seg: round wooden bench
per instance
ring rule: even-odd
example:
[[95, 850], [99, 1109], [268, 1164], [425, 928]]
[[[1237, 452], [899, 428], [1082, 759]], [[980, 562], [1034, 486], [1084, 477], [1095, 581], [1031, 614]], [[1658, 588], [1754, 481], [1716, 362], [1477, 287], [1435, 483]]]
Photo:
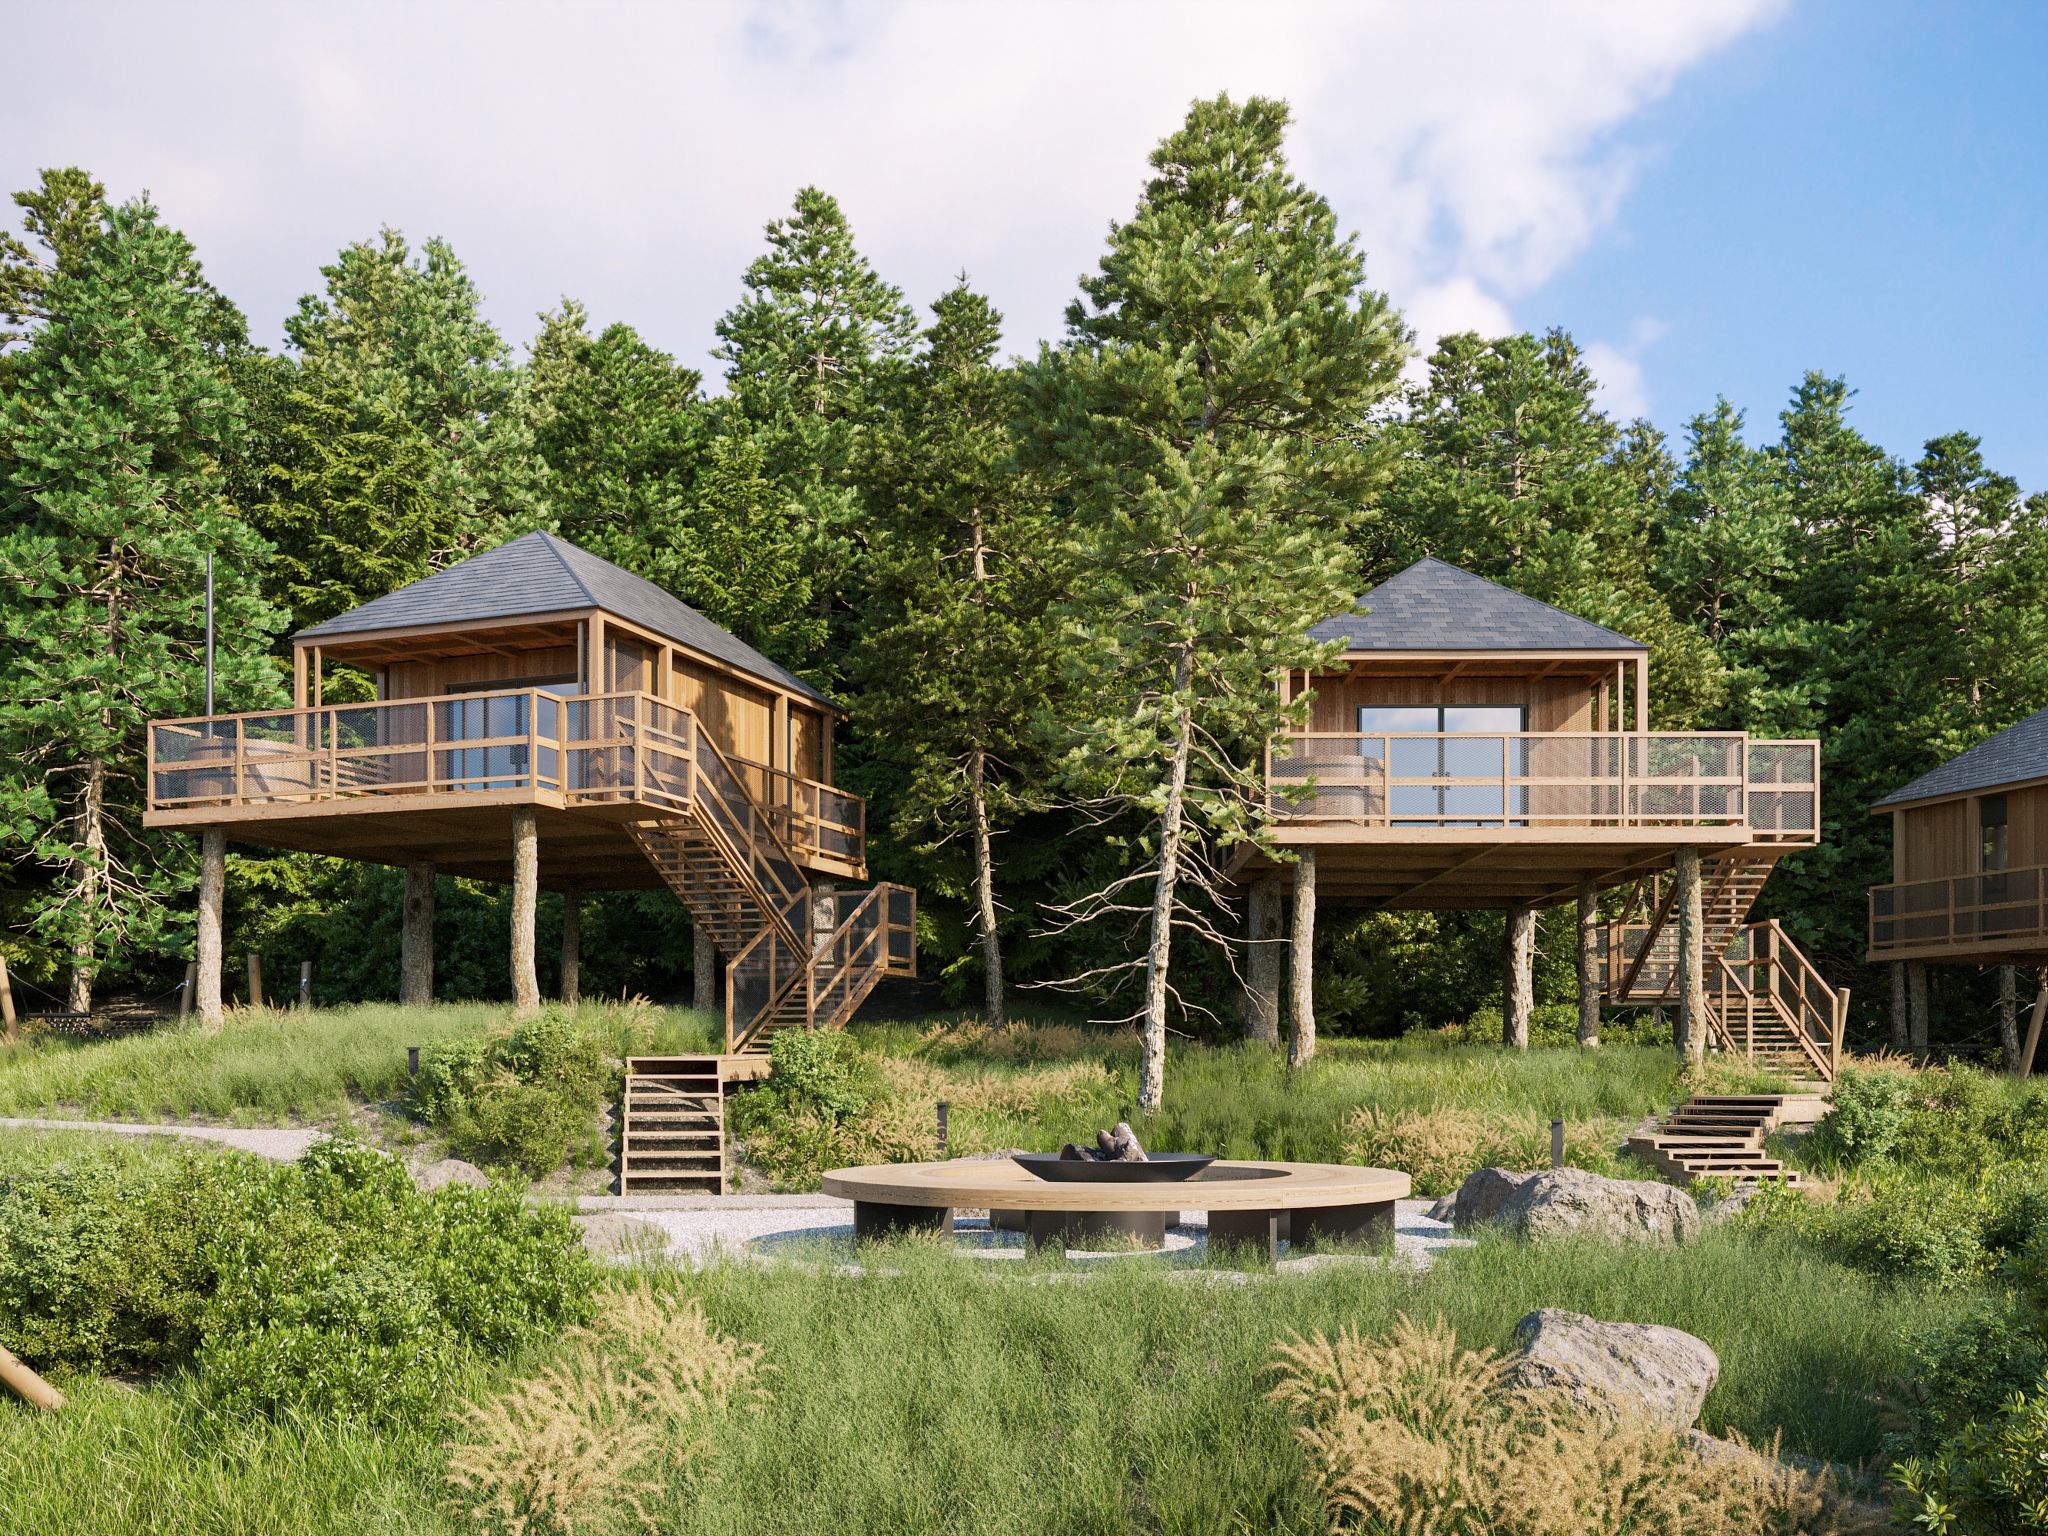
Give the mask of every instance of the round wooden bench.
[[1344, 1165], [1218, 1161], [1190, 1180], [1175, 1182], [1056, 1182], [1041, 1180], [1011, 1161], [979, 1159], [838, 1169], [824, 1174], [823, 1192], [853, 1201], [856, 1242], [914, 1231], [951, 1233], [957, 1208], [987, 1208], [1000, 1226], [1006, 1213], [1019, 1213], [1032, 1250], [1112, 1235], [1154, 1247], [1162, 1246], [1167, 1218], [1187, 1209], [1207, 1210], [1211, 1247], [1248, 1246], [1273, 1258], [1282, 1239], [1302, 1250], [1331, 1242], [1390, 1247], [1396, 1201], [1410, 1196], [1410, 1177], [1398, 1171]]

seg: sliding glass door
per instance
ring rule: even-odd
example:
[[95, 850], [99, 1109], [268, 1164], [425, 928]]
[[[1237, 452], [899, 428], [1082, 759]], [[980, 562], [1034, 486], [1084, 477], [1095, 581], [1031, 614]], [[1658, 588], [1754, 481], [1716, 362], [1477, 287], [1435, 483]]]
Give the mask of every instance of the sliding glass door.
[[[1527, 818], [1527, 790], [1517, 784], [1503, 789], [1502, 776], [1521, 776], [1526, 710], [1521, 707], [1455, 706], [1365, 706], [1358, 709], [1358, 731], [1369, 734], [1386, 733], [1392, 738], [1384, 744], [1367, 739], [1360, 747], [1369, 761], [1385, 751], [1383, 770], [1389, 777], [1389, 819], [1396, 825], [1494, 826]], [[1490, 780], [1479, 783], [1447, 782], [1462, 779]]]
[[[522, 788], [535, 783], [559, 787], [558, 742], [563, 711], [557, 701], [581, 693], [575, 678], [510, 683], [494, 682], [455, 688], [437, 703], [436, 736], [443, 743], [495, 741], [499, 744], [472, 747], [448, 746], [444, 772], [456, 789], [471, 791]], [[501, 738], [530, 738], [507, 742]]]

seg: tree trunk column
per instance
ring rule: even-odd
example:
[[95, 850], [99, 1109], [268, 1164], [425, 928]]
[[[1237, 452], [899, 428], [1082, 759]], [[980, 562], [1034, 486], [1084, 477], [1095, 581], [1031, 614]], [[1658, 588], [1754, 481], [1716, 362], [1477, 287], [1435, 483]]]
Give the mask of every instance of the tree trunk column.
[[2007, 964], [1999, 966], [1997, 1015], [2000, 1035], [2002, 1064], [2006, 1073], [2018, 1072], [2021, 1044], [2018, 1023], [2018, 973], [2016, 965]]
[[212, 1026], [223, 1022], [222, 975], [223, 945], [222, 922], [225, 868], [225, 831], [217, 827], [202, 831], [202, 855], [196, 931], [196, 1005], [201, 1021]]
[[404, 899], [402, 913], [400, 1003], [411, 1006], [423, 1006], [432, 1002], [434, 974], [434, 925], [436, 869], [432, 861], [419, 861], [407, 865]]
[[1288, 1058], [1290, 1067], [1301, 1067], [1313, 1058], [1317, 1044], [1313, 991], [1313, 967], [1316, 912], [1316, 857], [1313, 848], [1300, 849], [1294, 878], [1292, 947], [1290, 953], [1290, 1003], [1292, 1026]]
[[1689, 1062], [1701, 1062], [1705, 1054], [1707, 1030], [1704, 961], [1704, 924], [1700, 858], [1697, 848], [1680, 849], [1675, 860], [1677, 939], [1678, 1041], [1680, 1052]]
[[1502, 1035], [1504, 1046], [1518, 1050], [1528, 1049], [1533, 1008], [1533, 963], [1536, 923], [1535, 908], [1517, 904], [1508, 914], [1504, 938], [1504, 962], [1505, 970]]
[[1245, 1039], [1277, 1048], [1280, 1041], [1280, 1003], [1282, 912], [1278, 883], [1267, 876], [1254, 880], [1247, 894], [1247, 944], [1244, 1007]]
[[710, 933], [702, 924], [693, 922], [693, 1006], [700, 1011], [710, 1013], [718, 1011], [717, 992], [717, 950]]
[[540, 1005], [535, 952], [535, 924], [538, 888], [537, 816], [531, 807], [519, 807], [513, 814], [513, 874], [510, 926], [511, 974], [515, 1016], [524, 1017], [538, 1013]]
[[1923, 1060], [1929, 1055], [1929, 1025], [1928, 972], [1926, 962], [1914, 961], [1907, 964], [1907, 975], [1909, 1010], [1909, 1050], [1917, 1057]]
[[1602, 996], [1598, 946], [1600, 927], [1597, 884], [1591, 880], [1582, 883], [1577, 894], [1579, 1017], [1577, 1040], [1582, 1047], [1598, 1047]]
[[580, 892], [565, 892], [563, 901], [560, 1000], [565, 1005], [574, 1005], [580, 1000], [580, 925], [581, 913]]
[[1890, 1028], [1892, 1049], [1903, 1054], [1908, 1050], [1910, 1042], [1909, 1017], [1909, 993], [1906, 963], [1894, 960], [1889, 966], [1891, 993]]

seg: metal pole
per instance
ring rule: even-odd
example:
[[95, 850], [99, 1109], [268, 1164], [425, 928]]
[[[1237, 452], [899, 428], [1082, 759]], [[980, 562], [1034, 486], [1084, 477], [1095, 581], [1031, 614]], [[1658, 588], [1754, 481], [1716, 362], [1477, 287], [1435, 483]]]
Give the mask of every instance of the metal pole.
[[215, 575], [213, 554], [209, 551], [206, 558], [205, 595], [205, 714], [210, 717], [215, 713]]

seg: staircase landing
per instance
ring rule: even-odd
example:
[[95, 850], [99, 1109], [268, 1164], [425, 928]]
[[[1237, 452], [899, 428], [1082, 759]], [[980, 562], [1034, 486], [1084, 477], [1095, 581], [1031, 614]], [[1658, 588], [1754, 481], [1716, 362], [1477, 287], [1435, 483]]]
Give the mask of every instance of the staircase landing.
[[1800, 1175], [1764, 1152], [1764, 1137], [1785, 1126], [1814, 1124], [1828, 1112], [1827, 1100], [1819, 1093], [1694, 1096], [1649, 1132], [1629, 1138], [1628, 1149], [1669, 1176], [1686, 1183], [1702, 1177], [1730, 1178], [1741, 1185], [1780, 1180], [1792, 1188], [1801, 1185]]

